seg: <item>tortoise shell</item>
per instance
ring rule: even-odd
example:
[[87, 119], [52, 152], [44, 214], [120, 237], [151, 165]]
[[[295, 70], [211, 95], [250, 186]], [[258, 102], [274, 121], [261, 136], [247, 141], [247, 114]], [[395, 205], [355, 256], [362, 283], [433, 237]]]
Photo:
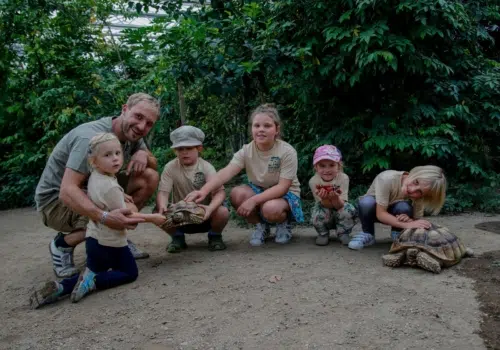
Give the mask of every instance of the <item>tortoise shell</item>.
[[194, 202], [187, 202], [182, 200], [174, 204], [169, 204], [167, 208], [166, 219], [165, 223], [161, 226], [163, 230], [164, 229], [168, 229], [174, 227], [182, 226], [190, 224], [199, 224], [203, 223], [205, 214], [205, 209]]
[[433, 224], [430, 229], [415, 228], [403, 230], [397, 239], [393, 243], [389, 253], [395, 253], [412, 248], [417, 248], [440, 260], [444, 266], [451, 266], [461, 261], [462, 257], [467, 256], [467, 250], [458, 237], [453, 234], [445, 227]]

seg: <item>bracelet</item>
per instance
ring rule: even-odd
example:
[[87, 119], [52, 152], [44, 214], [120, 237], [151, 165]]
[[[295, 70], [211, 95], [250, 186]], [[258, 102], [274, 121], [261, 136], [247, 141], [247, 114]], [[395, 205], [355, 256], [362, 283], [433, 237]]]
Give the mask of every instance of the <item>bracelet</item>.
[[100, 224], [104, 224], [105, 221], [109, 213], [110, 212], [105, 211], [104, 210], [100, 220]]

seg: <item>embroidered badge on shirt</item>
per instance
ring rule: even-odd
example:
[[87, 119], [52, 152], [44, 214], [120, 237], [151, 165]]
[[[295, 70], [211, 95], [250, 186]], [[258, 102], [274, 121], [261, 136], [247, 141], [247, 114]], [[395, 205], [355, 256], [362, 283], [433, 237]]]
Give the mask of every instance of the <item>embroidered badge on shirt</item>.
[[280, 157], [279, 157], [274, 156], [270, 158], [268, 165], [268, 173], [274, 173], [279, 172], [281, 165], [281, 161]]

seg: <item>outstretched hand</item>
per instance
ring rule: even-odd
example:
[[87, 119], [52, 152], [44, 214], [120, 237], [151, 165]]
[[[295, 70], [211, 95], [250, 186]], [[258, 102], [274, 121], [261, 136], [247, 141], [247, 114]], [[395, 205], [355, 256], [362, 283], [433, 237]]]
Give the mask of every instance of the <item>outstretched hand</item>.
[[130, 209], [126, 208], [120, 208], [109, 212], [104, 221], [104, 225], [110, 228], [117, 230], [131, 229], [132, 230], [136, 228], [138, 223], [143, 223], [145, 219], [139, 218], [128, 217], [133, 213]]

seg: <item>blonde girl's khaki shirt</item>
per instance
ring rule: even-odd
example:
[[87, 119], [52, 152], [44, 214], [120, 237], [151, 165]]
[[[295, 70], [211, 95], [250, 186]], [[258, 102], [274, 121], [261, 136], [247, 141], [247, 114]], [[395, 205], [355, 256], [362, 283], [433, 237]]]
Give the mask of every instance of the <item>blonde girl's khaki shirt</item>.
[[[159, 187], [159, 191], [163, 191], [168, 193], [172, 193], [172, 203], [176, 203], [184, 198], [193, 191], [201, 189], [206, 183], [208, 177], [216, 174], [215, 168], [208, 162], [201, 158], [199, 158], [195, 164], [191, 166], [185, 166], [181, 164], [178, 158], [175, 159], [166, 164], [161, 175]], [[207, 205], [211, 202], [211, 194], [201, 203]]]
[[[377, 175], [365, 195], [370, 195], [375, 197], [376, 203], [386, 208], [391, 205], [399, 201], [408, 199], [403, 195], [402, 188], [402, 177], [405, 172], [403, 171], [386, 170]], [[413, 214], [415, 219], [423, 217], [424, 211], [424, 202], [419, 200], [417, 201], [413, 201]]]
[[300, 184], [297, 177], [297, 171], [298, 165], [297, 154], [294, 148], [286, 142], [278, 139], [271, 150], [263, 152], [258, 149], [254, 141], [244, 145], [233, 157], [230, 163], [235, 165], [245, 170], [250, 182], [257, 186], [267, 189], [278, 184], [280, 178], [292, 180], [292, 184], [288, 191], [300, 197]]
[[[118, 183], [116, 178], [102, 174], [94, 170], [91, 174], [88, 181], [88, 196], [96, 206], [105, 211], [110, 211], [117, 209], [126, 208], [124, 197], [124, 192], [122, 188]], [[86, 237], [91, 237], [97, 240], [100, 245], [112, 247], [122, 247], [127, 246], [127, 230], [115, 230], [96, 222], [89, 220], [86, 233]]]
[[332, 185], [339, 186], [342, 193], [341, 192], [340, 198], [347, 203], [348, 199], [349, 183], [349, 179], [348, 175], [340, 171], [333, 180], [328, 182], [323, 180], [320, 175], [316, 174], [309, 180], [309, 186], [316, 201], [321, 203], [321, 199], [316, 194], [316, 186], [319, 185], [325, 186]]

